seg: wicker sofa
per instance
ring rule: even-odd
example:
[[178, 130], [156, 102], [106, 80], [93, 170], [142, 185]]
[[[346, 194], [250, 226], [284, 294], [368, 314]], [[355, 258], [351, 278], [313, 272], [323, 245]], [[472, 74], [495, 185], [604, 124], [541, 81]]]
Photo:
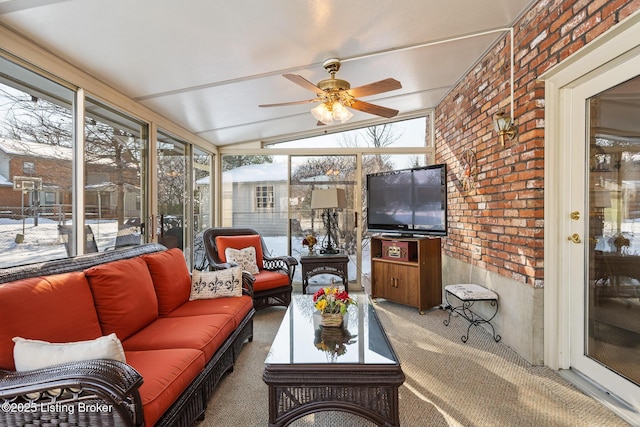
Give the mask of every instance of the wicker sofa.
[[[181, 251], [156, 244], [146, 244], [134, 247], [0, 270], [0, 425], [137, 426], [188, 426], [203, 417], [207, 402], [222, 376], [232, 369], [242, 345], [253, 338], [253, 314], [252, 289], [243, 288], [243, 296], [190, 300], [191, 278]], [[116, 333], [127, 360], [97, 359], [68, 362], [38, 369], [17, 371], [13, 336], [55, 343], [83, 342]]]

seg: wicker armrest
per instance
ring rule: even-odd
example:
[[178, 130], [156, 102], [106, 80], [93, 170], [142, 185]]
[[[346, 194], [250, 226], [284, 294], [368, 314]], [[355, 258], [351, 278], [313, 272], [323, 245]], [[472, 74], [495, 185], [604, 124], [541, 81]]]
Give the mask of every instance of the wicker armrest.
[[263, 264], [265, 269], [274, 271], [277, 270], [281, 270], [288, 274], [291, 278], [295, 272], [295, 266], [298, 265], [298, 261], [294, 257], [288, 256], [283, 256], [273, 257], [263, 256]]
[[246, 271], [242, 271], [243, 283], [243, 294], [249, 296], [253, 298], [254, 292], [254, 284], [255, 280], [254, 276], [250, 273]]
[[[49, 414], [56, 409], [56, 404], [66, 409], [67, 405], [79, 405], [83, 402], [91, 402], [98, 405], [112, 417], [119, 417], [127, 425], [141, 425], [143, 421], [142, 407], [138, 390], [143, 381], [139, 373], [133, 368], [125, 363], [113, 360], [97, 359], [93, 360], [67, 363], [36, 370], [20, 372], [0, 370], [0, 402], [3, 406], [3, 416], [10, 417], [15, 414], [17, 420], [27, 412], [37, 418], [39, 412]], [[97, 422], [95, 416], [90, 422]], [[105, 415], [97, 413], [98, 418]]]

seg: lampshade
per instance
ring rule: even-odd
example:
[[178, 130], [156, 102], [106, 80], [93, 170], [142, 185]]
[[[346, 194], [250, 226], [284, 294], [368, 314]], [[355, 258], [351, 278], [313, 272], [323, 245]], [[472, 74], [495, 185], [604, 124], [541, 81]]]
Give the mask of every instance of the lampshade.
[[591, 191], [592, 206], [596, 208], [611, 208], [611, 192], [606, 189], [595, 189]]
[[343, 208], [347, 207], [345, 190], [340, 188], [331, 188], [329, 189], [318, 189], [312, 191], [311, 202], [311, 209]]
[[320, 104], [312, 109], [311, 113], [315, 119], [327, 125], [332, 124], [335, 119], [343, 123], [350, 119], [353, 115], [341, 102], [337, 101], [332, 102], [328, 101]]
[[312, 109], [311, 113], [315, 119], [327, 125], [333, 122], [332, 112], [328, 107], [327, 103], [322, 103]]
[[336, 102], [333, 105], [333, 119], [338, 120], [342, 123], [344, 123], [352, 117], [353, 117], [353, 113], [350, 112], [342, 103]]

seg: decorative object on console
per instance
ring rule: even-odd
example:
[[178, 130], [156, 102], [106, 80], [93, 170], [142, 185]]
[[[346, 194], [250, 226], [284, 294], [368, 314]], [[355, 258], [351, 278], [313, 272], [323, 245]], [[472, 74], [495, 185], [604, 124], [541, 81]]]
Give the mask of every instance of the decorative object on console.
[[333, 226], [337, 227], [337, 214], [336, 209], [342, 209], [347, 207], [345, 190], [340, 188], [331, 188], [327, 189], [312, 190], [311, 205], [311, 209], [323, 209], [322, 217], [325, 228], [327, 232], [327, 242], [323, 241], [323, 246], [320, 252], [327, 254], [336, 254], [340, 251], [334, 245], [332, 241]]
[[340, 327], [342, 324], [342, 318], [347, 311], [349, 305], [356, 305], [356, 303], [348, 294], [345, 290], [337, 287], [321, 287], [313, 296], [314, 307], [321, 312], [321, 324], [326, 327]]
[[511, 117], [507, 116], [505, 112], [501, 111], [495, 115], [495, 119], [494, 124], [496, 132], [498, 132], [500, 139], [501, 145], [505, 145], [505, 136], [512, 140], [517, 134], [517, 128], [515, 122]]
[[308, 248], [308, 254], [313, 256], [314, 252], [314, 248], [317, 243], [317, 239], [313, 234], [309, 234], [303, 239], [302, 244], [303, 246], [307, 246]]

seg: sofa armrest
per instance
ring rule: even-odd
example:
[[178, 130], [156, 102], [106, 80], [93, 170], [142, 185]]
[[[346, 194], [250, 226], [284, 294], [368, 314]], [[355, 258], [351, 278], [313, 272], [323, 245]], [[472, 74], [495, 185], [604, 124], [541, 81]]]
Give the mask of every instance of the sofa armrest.
[[247, 295], [253, 298], [254, 292], [254, 286], [255, 278], [252, 274], [247, 271], [243, 271], [242, 274], [243, 280], [243, 289], [242, 291], [243, 295]]
[[298, 261], [293, 257], [289, 256], [285, 256], [271, 257], [264, 255], [263, 260], [264, 269], [272, 271], [280, 270], [284, 272], [289, 275], [290, 279], [292, 279], [295, 272], [295, 266], [298, 265]]
[[115, 360], [98, 359], [94, 360], [67, 363], [36, 370], [20, 372], [0, 370], [0, 401], [2, 418], [15, 420], [16, 425], [20, 425], [27, 415], [33, 419], [59, 419], [62, 423], [70, 416], [78, 417], [81, 421], [79, 425], [103, 425], [123, 424], [129, 426], [139, 426], [144, 424], [141, 399], [138, 390], [143, 381], [139, 373], [133, 368], [125, 363]]

